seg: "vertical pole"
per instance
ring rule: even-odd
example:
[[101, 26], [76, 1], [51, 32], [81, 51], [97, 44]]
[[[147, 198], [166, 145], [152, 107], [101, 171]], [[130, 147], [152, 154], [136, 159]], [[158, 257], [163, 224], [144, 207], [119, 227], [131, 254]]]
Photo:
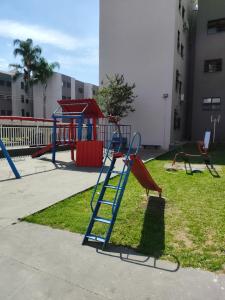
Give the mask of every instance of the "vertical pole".
[[96, 118], [93, 118], [93, 140], [97, 140], [97, 133], [96, 122]]
[[82, 139], [82, 131], [83, 121], [83, 117], [82, 114], [79, 118], [78, 127], [78, 140], [81, 141]]
[[90, 122], [90, 119], [88, 119], [87, 122], [87, 138], [88, 142], [90, 140], [92, 140], [92, 126]]
[[21, 177], [16, 167], [9, 154], [5, 147], [5, 146], [0, 138], [0, 147], [2, 150], [4, 157], [7, 159], [8, 163], [14, 174], [17, 179], [20, 179]]
[[54, 121], [53, 123], [52, 138], [52, 162], [55, 163], [56, 155], [56, 133], [57, 129], [56, 125], [57, 127], [56, 117], [53, 116]]
[[75, 120], [71, 119], [70, 126], [70, 142], [71, 156], [71, 160], [74, 161], [74, 130], [73, 132], [74, 128], [74, 121]]

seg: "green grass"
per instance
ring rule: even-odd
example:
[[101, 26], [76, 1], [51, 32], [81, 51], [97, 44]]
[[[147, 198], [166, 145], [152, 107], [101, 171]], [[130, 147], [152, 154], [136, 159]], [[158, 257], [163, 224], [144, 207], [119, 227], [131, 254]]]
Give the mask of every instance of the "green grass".
[[[174, 154], [170, 153], [148, 163], [147, 167], [157, 182], [163, 189], [163, 198], [159, 199], [155, 195], [147, 199], [144, 190], [132, 175], [130, 176], [111, 239], [111, 244], [131, 247], [147, 255], [169, 259], [176, 257], [182, 266], [200, 268], [215, 271], [225, 272], [225, 152], [224, 147], [218, 147], [212, 153], [214, 163], [223, 167], [219, 172], [220, 178], [212, 177], [208, 171], [188, 175], [183, 171], [171, 173], [165, 171], [164, 165], [170, 162]], [[45, 210], [25, 218], [26, 221], [80, 233], [85, 233], [91, 213], [89, 206], [92, 190], [89, 190], [83, 193], [73, 196]], [[103, 224], [95, 227], [95, 232], [102, 235], [105, 231]], [[100, 215], [107, 216], [109, 211], [103, 210]], [[119, 178], [113, 178], [112, 183], [116, 182]], [[192, 147], [189, 151], [194, 152]]]

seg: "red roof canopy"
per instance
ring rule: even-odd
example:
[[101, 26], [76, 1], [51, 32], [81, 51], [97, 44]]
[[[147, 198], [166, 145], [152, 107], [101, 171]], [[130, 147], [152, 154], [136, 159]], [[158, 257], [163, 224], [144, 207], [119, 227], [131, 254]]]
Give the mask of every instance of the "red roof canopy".
[[84, 118], [104, 118], [104, 116], [97, 103], [95, 99], [73, 99], [69, 100], [65, 99], [66, 100], [58, 100], [58, 102], [61, 107], [64, 114], [68, 111], [68, 115], [83, 113]]

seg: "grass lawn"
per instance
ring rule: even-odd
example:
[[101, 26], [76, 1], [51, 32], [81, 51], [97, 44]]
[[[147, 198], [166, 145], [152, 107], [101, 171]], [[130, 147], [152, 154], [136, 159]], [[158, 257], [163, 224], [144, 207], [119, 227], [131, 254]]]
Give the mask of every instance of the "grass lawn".
[[[130, 176], [111, 239], [111, 243], [131, 247], [147, 255], [169, 259], [176, 257], [182, 266], [200, 268], [215, 271], [225, 272], [225, 146], [218, 146], [216, 150], [212, 151], [213, 163], [222, 166], [219, 171], [220, 178], [212, 177], [206, 169], [203, 173], [196, 173], [188, 176], [185, 171], [171, 172], [166, 172], [163, 166], [171, 161], [174, 153], [170, 153], [148, 163], [147, 167], [157, 182], [163, 189], [163, 198], [159, 199], [156, 195], [147, 198], [144, 190], [138, 183], [133, 175]], [[91, 213], [90, 207], [91, 189], [83, 193], [73, 196], [45, 210], [25, 218], [26, 221], [45, 225], [78, 233], [85, 233]], [[96, 233], [103, 234], [105, 229], [102, 224], [95, 228]], [[101, 216], [107, 216], [109, 211], [103, 210]], [[194, 150], [192, 146], [189, 150], [192, 154]], [[112, 183], [118, 180], [118, 178], [113, 178]]]

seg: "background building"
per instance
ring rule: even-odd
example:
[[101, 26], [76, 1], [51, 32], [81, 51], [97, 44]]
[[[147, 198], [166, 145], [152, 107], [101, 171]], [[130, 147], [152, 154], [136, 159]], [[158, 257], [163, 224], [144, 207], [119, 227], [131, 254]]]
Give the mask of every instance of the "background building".
[[11, 74], [9, 73], [1, 72], [0, 70], [0, 115], [12, 115], [12, 81]]
[[[87, 83], [82, 82], [71, 77], [55, 72], [54, 72], [52, 77], [48, 80], [46, 98], [47, 99], [46, 104], [46, 117], [49, 118], [53, 115], [52, 114], [57, 107], [57, 100], [62, 99], [73, 99], [94, 98], [95, 96], [98, 86]], [[34, 109], [34, 117], [44, 117], [43, 110], [44, 112], [43, 105], [43, 86], [40, 84], [38, 84], [33, 87]]]
[[210, 119], [216, 119], [220, 121], [217, 125], [216, 136], [216, 141], [224, 141], [225, 135], [225, 70], [224, 66], [225, 58], [225, 0], [199, 0], [199, 5], [198, 9], [196, 38], [194, 70], [194, 88], [192, 108], [192, 140], [202, 139], [205, 130], [213, 130], [213, 124]]
[[186, 103], [188, 43], [189, 23], [189, 15], [191, 14], [193, 6], [191, 0], [159, 0], [155, 1], [151, 0], [112, 0], [100, 0], [100, 82], [104, 81], [106, 74], [111, 75], [116, 73], [124, 74], [126, 80], [131, 83], [135, 82], [136, 86], [136, 93], [138, 97], [135, 104], [136, 112], [130, 114], [126, 121], [133, 125], [133, 130], [138, 130], [142, 135], [142, 143], [145, 145], [159, 145], [167, 149], [171, 143], [184, 137], [186, 120]]
[[[40, 84], [36, 84], [27, 92], [25, 91], [25, 87], [22, 74], [15, 82], [13, 79], [13, 74], [1, 71], [0, 74], [0, 115], [4, 116], [9, 115], [30, 117], [33, 116], [39, 118], [44, 118], [43, 86]], [[46, 95], [46, 117], [49, 118], [57, 107], [57, 100], [63, 99], [86, 98], [91, 98], [95, 97], [98, 87], [89, 83], [85, 83], [77, 80], [69, 76], [54, 72], [52, 77], [48, 81]]]

